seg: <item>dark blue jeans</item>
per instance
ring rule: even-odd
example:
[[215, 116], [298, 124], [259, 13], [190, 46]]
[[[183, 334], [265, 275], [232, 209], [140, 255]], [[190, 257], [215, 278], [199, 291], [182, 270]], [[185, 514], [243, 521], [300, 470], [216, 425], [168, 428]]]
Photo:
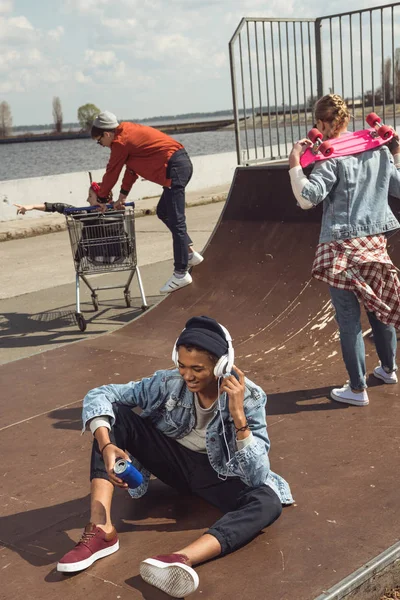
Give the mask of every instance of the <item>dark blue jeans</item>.
[[192, 241], [188, 235], [186, 226], [185, 207], [185, 188], [191, 179], [193, 171], [193, 167], [190, 159], [184, 148], [180, 149], [173, 154], [169, 160], [167, 167], [167, 178], [171, 178], [171, 188], [165, 188], [157, 205], [157, 215], [165, 224], [172, 233], [173, 241], [174, 267], [175, 271], [186, 272], [188, 265], [188, 246], [192, 244]]
[[[281, 503], [276, 493], [268, 486], [252, 487], [246, 486], [238, 477], [230, 477], [226, 480], [221, 480], [209, 462], [208, 455], [192, 451], [180, 444], [175, 440], [166, 436], [156, 429], [149, 418], [143, 418], [132, 411], [130, 407], [113, 403], [115, 422], [110, 433], [110, 439], [120, 448], [126, 450], [154, 475], [166, 484], [176, 489], [183, 494], [192, 494], [202, 498], [219, 509], [223, 514], [210, 528], [206, 533], [214, 536], [220, 543], [223, 555], [232, 552], [249, 542], [279, 517], [282, 511]], [[97, 441], [93, 440], [90, 479], [100, 478], [109, 480]]]
[[[360, 304], [353, 291], [345, 290], [330, 286], [331, 299], [336, 313], [336, 319], [339, 326], [342, 354], [349, 377], [351, 386], [355, 390], [367, 388], [366, 378], [365, 349], [360, 317]], [[371, 326], [376, 350], [383, 368], [389, 372], [396, 370], [396, 358], [397, 340], [395, 328], [391, 325], [387, 325], [378, 320], [374, 313], [366, 311]]]

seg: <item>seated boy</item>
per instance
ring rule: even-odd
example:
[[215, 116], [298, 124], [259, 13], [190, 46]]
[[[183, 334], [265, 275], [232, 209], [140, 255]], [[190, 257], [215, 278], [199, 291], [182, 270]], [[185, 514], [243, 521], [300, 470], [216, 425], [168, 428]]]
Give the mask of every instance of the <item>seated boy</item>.
[[[172, 550], [170, 554], [149, 557], [140, 564], [141, 577], [147, 582], [178, 599], [195, 591], [199, 583], [198, 575], [193, 567], [197, 564], [234, 551], [250, 541], [280, 516], [283, 504], [291, 504], [293, 500], [287, 482], [271, 471], [268, 454], [270, 446], [266, 425], [266, 396], [262, 389], [246, 378], [241, 370], [234, 366], [234, 352], [229, 332], [213, 319], [204, 316], [191, 318], [177, 340], [173, 350], [173, 359], [178, 369], [158, 371], [151, 377], [127, 384], [107, 385], [91, 390], [83, 401], [83, 427], [88, 424], [94, 436], [91, 463], [91, 518], [79, 543], [61, 559], [57, 566], [58, 571], [69, 573], [83, 570], [97, 560], [117, 551], [119, 547], [118, 535], [110, 519], [111, 504], [114, 487], [129, 487], [113, 471], [117, 458], [131, 459], [142, 472], [145, 481], [129, 493], [134, 497], [141, 497], [146, 491], [151, 473], [165, 483], [184, 493], [195, 494], [219, 508], [223, 515], [205, 534], [185, 547]], [[135, 406], [142, 409], [140, 416], [132, 411]]]

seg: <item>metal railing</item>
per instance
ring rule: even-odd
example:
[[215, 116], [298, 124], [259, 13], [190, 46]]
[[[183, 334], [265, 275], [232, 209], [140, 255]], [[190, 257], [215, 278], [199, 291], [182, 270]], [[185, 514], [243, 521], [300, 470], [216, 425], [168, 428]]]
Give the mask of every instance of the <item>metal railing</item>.
[[238, 163], [245, 165], [286, 158], [294, 141], [306, 135], [313, 124], [313, 109], [316, 99], [327, 93], [337, 93], [346, 99], [353, 114], [352, 129], [363, 128], [367, 112], [377, 111], [383, 122], [396, 126], [396, 110], [400, 111], [400, 1], [393, 4], [312, 19], [242, 18], [229, 44], [232, 90]]

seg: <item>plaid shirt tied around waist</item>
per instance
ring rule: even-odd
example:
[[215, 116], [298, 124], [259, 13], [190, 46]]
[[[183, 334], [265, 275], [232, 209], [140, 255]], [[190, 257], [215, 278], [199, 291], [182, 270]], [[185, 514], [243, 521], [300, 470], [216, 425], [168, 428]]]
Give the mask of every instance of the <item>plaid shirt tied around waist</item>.
[[387, 241], [384, 234], [318, 244], [312, 270], [312, 274], [315, 278], [325, 282], [334, 287], [354, 291], [360, 303], [364, 305], [367, 311], [375, 313], [376, 317], [385, 324], [393, 325], [396, 329], [400, 329], [400, 282], [397, 274], [398, 270], [393, 264], [387, 252]]

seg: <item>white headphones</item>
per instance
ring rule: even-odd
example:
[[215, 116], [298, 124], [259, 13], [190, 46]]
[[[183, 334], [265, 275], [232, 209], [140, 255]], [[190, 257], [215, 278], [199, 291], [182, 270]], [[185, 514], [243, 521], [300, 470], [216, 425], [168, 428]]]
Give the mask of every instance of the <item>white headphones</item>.
[[[214, 368], [214, 375], [219, 378], [219, 377], [223, 377], [230, 373], [232, 370], [234, 362], [234, 349], [232, 343], [232, 339], [228, 331], [225, 327], [218, 323], [224, 333], [228, 345], [228, 349], [227, 353], [220, 357]], [[178, 368], [178, 354], [177, 343], [179, 338], [177, 338], [172, 351], [172, 360]]]

